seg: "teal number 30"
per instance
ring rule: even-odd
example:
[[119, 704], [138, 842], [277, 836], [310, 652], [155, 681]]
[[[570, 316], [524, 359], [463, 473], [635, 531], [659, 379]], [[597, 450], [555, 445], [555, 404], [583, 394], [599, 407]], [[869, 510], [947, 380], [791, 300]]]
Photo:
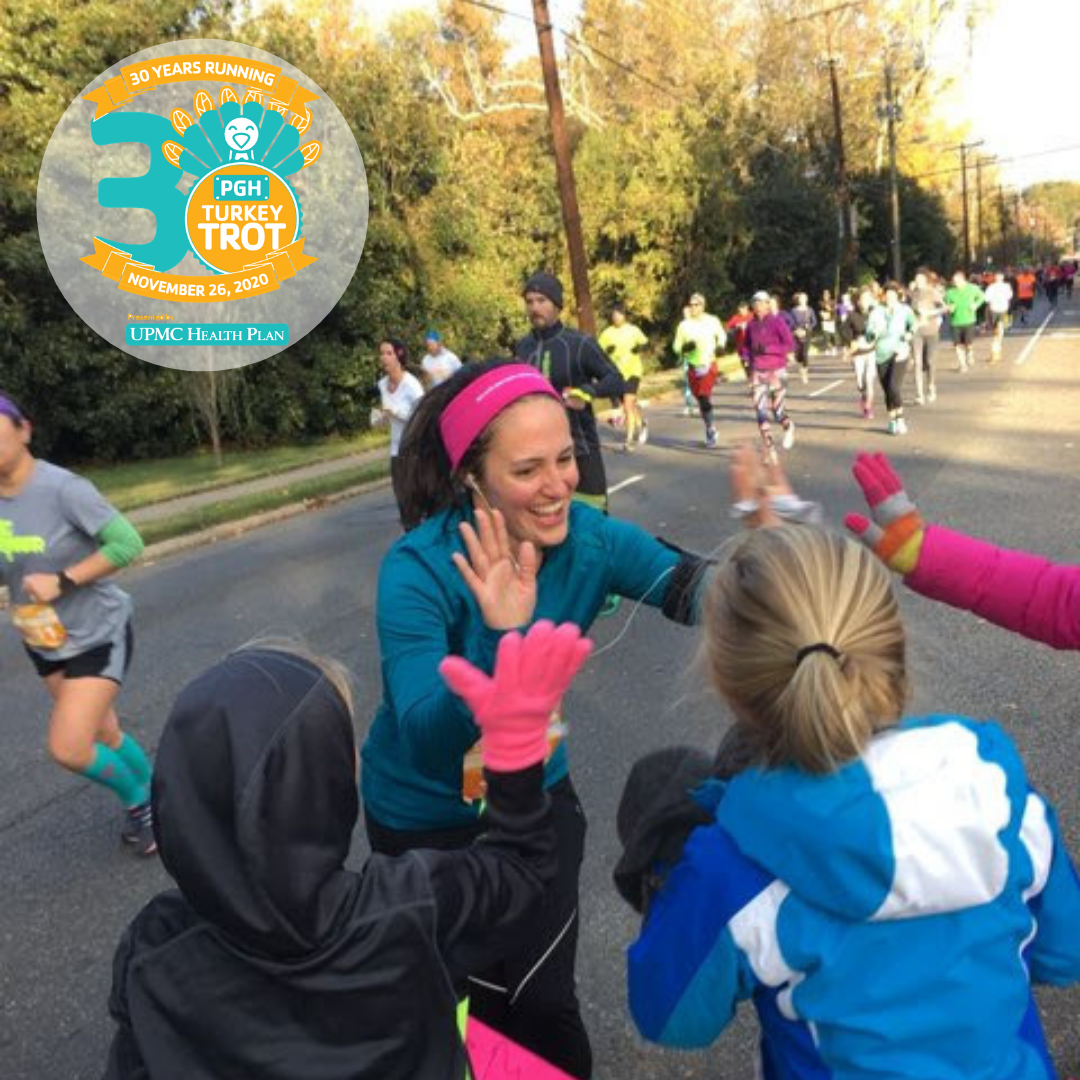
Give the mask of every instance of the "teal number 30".
[[157, 218], [154, 239], [148, 243], [136, 244], [99, 237], [105, 242], [131, 255], [133, 260], [151, 265], [158, 272], [168, 272], [180, 262], [189, 249], [184, 222], [186, 195], [175, 186], [182, 175], [161, 153], [161, 144], [176, 137], [176, 131], [165, 117], [147, 113], [110, 113], [91, 123], [92, 140], [98, 146], [129, 142], [142, 143], [150, 149], [150, 167], [143, 176], [101, 179], [98, 189], [98, 202], [102, 208], [138, 208], [150, 210]]

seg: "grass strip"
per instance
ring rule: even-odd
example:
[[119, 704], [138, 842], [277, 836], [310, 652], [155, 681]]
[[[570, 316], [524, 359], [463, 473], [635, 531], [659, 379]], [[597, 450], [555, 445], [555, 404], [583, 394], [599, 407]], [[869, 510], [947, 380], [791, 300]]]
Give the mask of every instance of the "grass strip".
[[308, 444], [282, 446], [259, 450], [231, 450], [226, 452], [223, 465], [218, 469], [211, 454], [204, 453], [116, 465], [79, 468], [80, 473], [90, 479], [122, 513], [169, 499], [211, 490], [374, 449], [388, 443], [386, 432], [371, 432], [351, 439], [331, 438]]
[[229, 500], [224, 500], [144, 524], [139, 531], [147, 545], [239, 520], [295, 503], [327, 497], [355, 486], [383, 478], [389, 475], [389, 459], [381, 459], [358, 467], [340, 470], [326, 476], [304, 480]]

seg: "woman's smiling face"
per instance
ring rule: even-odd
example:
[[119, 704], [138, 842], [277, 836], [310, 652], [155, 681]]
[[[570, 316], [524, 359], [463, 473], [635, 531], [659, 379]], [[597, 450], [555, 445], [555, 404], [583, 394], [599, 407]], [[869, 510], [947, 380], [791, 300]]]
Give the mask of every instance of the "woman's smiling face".
[[[565, 408], [552, 398], [538, 396], [524, 399], [504, 411], [493, 423], [490, 443], [483, 459], [482, 476], [478, 478], [484, 498], [504, 515], [509, 535], [515, 543], [528, 541], [540, 548], [558, 546], [567, 536], [570, 501], [578, 482], [578, 472], [574, 456], [574, 447]], [[486, 508], [482, 498], [476, 505]]]

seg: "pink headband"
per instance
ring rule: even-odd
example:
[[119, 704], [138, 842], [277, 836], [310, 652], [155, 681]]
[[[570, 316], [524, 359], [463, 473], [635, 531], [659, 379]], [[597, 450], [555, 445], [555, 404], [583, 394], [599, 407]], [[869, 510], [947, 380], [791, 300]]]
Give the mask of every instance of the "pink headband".
[[527, 364], [507, 364], [496, 368], [471, 382], [454, 397], [440, 417], [440, 430], [443, 443], [449, 456], [452, 470], [456, 470], [464, 456], [480, 434], [496, 416], [515, 401], [527, 395], [544, 394], [562, 402], [561, 397], [549, 381], [538, 370]]

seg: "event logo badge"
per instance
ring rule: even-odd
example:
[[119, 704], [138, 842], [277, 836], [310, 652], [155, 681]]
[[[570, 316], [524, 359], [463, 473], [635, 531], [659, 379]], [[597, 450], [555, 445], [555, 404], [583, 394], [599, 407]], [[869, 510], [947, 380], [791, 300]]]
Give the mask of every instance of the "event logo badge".
[[[352, 277], [366, 235], [367, 193], [363, 164], [348, 125], [320, 89], [276, 57], [228, 42], [186, 42], [162, 47], [126, 60], [88, 88], [61, 121], [46, 153], [39, 190], [39, 225], [49, 266], [72, 305], [94, 329], [128, 352], [166, 366], [203, 370], [242, 366], [283, 350], [313, 328], [336, 303]], [[72, 205], [89, 201], [71, 185], [73, 144], [85, 143], [70, 115], [80, 111], [94, 147], [144, 146], [150, 158], [143, 175], [109, 173], [95, 183], [97, 212], [80, 219], [102, 224], [85, 237], [79, 268], [58, 259], [70, 260]], [[129, 211], [115, 228], [104, 212], [117, 208]], [[140, 210], [152, 214], [152, 235], [140, 243], [148, 222]], [[93, 285], [78, 276], [97, 272]], [[103, 327], [102, 301], [111, 314]], [[46, 182], [63, 173], [61, 184]], [[87, 102], [97, 110], [88, 118]]]

